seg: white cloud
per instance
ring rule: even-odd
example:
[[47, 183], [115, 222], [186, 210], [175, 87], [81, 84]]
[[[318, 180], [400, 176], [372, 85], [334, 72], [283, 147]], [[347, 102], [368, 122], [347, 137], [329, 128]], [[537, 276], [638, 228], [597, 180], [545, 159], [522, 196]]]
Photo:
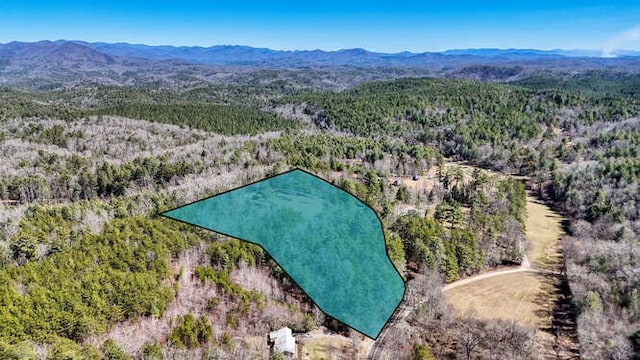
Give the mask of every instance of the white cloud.
[[616, 34], [609, 38], [606, 42], [602, 50], [602, 57], [615, 57], [618, 50], [636, 50], [640, 49], [640, 25], [622, 32]]

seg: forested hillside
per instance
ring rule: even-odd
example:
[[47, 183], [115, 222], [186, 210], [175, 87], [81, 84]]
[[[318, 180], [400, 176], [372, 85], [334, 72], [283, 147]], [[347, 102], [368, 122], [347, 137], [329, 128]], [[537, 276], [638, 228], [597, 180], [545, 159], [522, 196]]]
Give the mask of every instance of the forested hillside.
[[[156, 217], [156, 213], [299, 166], [333, 182], [373, 206], [383, 221], [389, 255], [409, 283], [408, 304], [414, 304], [409, 329], [392, 329], [397, 338], [389, 349], [399, 359], [439, 357], [490, 358], [498, 348], [521, 358], [537, 358], [540, 353], [531, 329], [510, 323], [457, 317], [444, 305], [440, 293], [442, 284], [499, 266], [522, 263], [525, 245], [526, 186], [569, 216], [568, 236], [562, 240], [566, 273], [577, 320], [581, 355], [588, 359], [637, 357], [640, 350], [640, 218], [640, 127], [637, 76], [595, 72], [555, 79], [535, 76], [512, 84], [423, 78], [369, 83], [334, 92], [286, 83], [250, 86], [243, 84], [208, 85], [178, 91], [139, 87], [80, 86], [55, 92], [0, 89], [0, 358], [238, 358], [269, 358], [266, 332], [284, 325], [302, 333], [320, 327], [350, 336], [355, 345], [360, 337], [321, 313], [261, 248]], [[521, 180], [476, 171], [468, 174], [451, 162], [460, 161], [518, 176]], [[481, 333], [483, 341], [470, 350], [464, 333]]]
[[548, 197], [571, 217], [570, 236], [563, 241], [566, 259], [566, 269], [578, 318], [578, 329], [582, 354], [587, 358], [626, 358], [638, 350], [638, 288], [640, 281], [638, 270], [640, 251], [638, 245], [639, 228], [638, 155], [637, 145], [640, 107], [637, 76], [594, 72], [560, 80], [541, 77], [522, 80], [513, 85], [427, 79], [368, 84], [339, 93], [306, 95], [286, 100], [301, 103], [319, 126], [375, 136], [394, 135], [408, 141], [432, 146], [451, 158], [466, 160], [481, 166], [528, 176], [531, 184], [543, 196]]

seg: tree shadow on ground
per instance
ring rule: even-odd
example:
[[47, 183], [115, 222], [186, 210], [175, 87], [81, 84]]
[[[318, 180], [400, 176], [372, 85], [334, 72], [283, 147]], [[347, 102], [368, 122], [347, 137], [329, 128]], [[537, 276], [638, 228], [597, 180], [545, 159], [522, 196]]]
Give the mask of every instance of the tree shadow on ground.
[[576, 313], [569, 287], [564, 274], [548, 274], [541, 275], [543, 289], [533, 301], [543, 308], [536, 311], [536, 315], [543, 319], [551, 317], [551, 321], [543, 323], [538, 329], [550, 336], [545, 336], [544, 346], [546, 358], [565, 359], [570, 359], [579, 358], [579, 349], [577, 333]]

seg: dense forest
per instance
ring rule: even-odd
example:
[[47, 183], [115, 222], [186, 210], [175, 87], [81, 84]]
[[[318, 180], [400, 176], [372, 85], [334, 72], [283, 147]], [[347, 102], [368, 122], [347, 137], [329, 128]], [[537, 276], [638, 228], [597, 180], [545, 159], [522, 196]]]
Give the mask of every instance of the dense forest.
[[[562, 239], [564, 265], [575, 315], [581, 356], [587, 359], [632, 359], [640, 354], [640, 191], [640, 126], [637, 76], [600, 71], [555, 78], [538, 76], [511, 83], [488, 83], [466, 80], [420, 78], [368, 83], [337, 92], [283, 84], [219, 85], [173, 91], [141, 87], [86, 86], [46, 92], [0, 88], [0, 358], [207, 358], [266, 358], [270, 353], [263, 336], [270, 330], [284, 325], [302, 333], [323, 326], [355, 338], [340, 324], [321, 313], [261, 248], [155, 217], [158, 212], [296, 167], [304, 168], [353, 193], [375, 209], [383, 221], [389, 255], [415, 292], [405, 301], [429, 305], [416, 307], [410, 331], [392, 330], [409, 348], [397, 346], [397, 358], [494, 358], [500, 354], [521, 358], [537, 358], [531, 329], [510, 323], [455, 316], [439, 295], [442, 284], [506, 264], [520, 264], [524, 255], [527, 187], [566, 214], [568, 236]], [[398, 180], [412, 177], [429, 179], [429, 186], [419, 187]], [[460, 160], [477, 167], [472, 173], [449, 163]], [[492, 175], [477, 168], [493, 169], [522, 179]], [[477, 333], [482, 341], [472, 347], [465, 334]], [[127, 328], [136, 334], [132, 340], [122, 335]]]

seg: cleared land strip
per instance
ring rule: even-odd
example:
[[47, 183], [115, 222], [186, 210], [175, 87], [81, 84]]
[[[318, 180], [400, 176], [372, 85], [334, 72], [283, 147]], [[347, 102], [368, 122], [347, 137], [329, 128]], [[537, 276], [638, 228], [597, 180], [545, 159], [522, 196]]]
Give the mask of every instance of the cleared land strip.
[[568, 309], [569, 297], [563, 286], [565, 280], [562, 271], [562, 257], [559, 240], [563, 234], [562, 225], [563, 217], [554, 211], [549, 206], [532, 196], [527, 196], [527, 208], [526, 233], [528, 244], [524, 261], [521, 266], [491, 271], [460, 280], [444, 286], [443, 290], [449, 303], [460, 315], [472, 310], [476, 317], [482, 319], [502, 318], [511, 319], [522, 325], [534, 326], [537, 330], [538, 343], [543, 347], [545, 358], [568, 359], [577, 357], [577, 343], [575, 337], [575, 325], [573, 317]]

